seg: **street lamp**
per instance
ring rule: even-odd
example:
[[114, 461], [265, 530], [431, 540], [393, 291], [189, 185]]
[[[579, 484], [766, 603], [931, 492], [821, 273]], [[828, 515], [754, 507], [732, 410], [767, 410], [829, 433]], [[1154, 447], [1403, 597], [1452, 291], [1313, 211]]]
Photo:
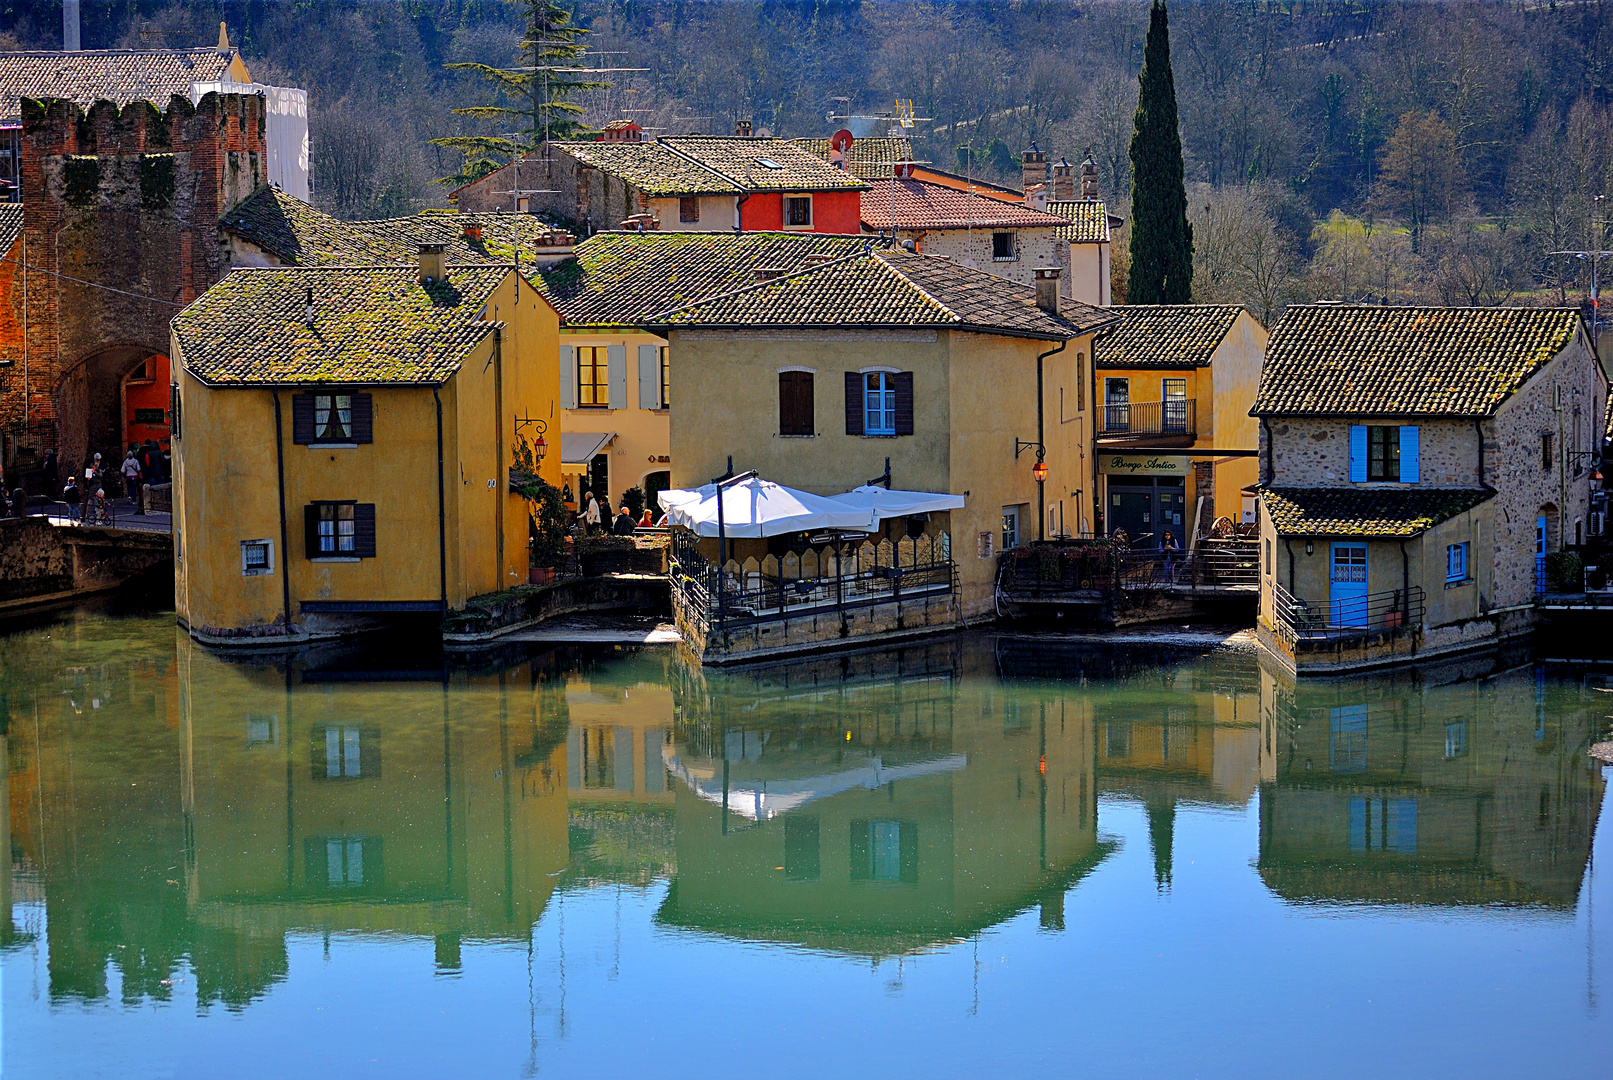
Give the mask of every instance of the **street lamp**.
[[1039, 454], [1038, 459], [1032, 468], [1031, 473], [1034, 480], [1039, 483], [1044, 483], [1048, 475], [1048, 468], [1045, 462]]

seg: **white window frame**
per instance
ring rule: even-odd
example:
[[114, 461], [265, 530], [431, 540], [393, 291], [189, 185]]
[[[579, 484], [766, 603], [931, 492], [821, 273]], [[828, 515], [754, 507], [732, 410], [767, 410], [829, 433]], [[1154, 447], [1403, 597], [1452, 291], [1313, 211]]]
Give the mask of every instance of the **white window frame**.
[[[274, 573], [274, 545], [271, 539], [254, 539], [240, 541], [242, 576], [247, 577], [271, 575]], [[248, 549], [262, 546], [265, 550], [267, 563], [263, 566], [253, 566], [249, 564], [248, 555]]]
[[[810, 231], [814, 228], [815, 214], [814, 200], [812, 194], [787, 194], [782, 196], [781, 211], [781, 223], [784, 230], [797, 231]], [[807, 206], [807, 220], [805, 224], [791, 224], [788, 219], [791, 200], [805, 199]]]

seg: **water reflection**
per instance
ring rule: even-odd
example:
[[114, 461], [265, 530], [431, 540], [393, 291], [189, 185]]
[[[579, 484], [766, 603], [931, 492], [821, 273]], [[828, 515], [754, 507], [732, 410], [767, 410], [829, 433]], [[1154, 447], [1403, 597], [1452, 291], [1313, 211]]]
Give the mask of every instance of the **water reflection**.
[[[468, 664], [394, 647], [254, 661], [224, 660], [156, 621], [84, 619], [0, 640], [11, 875], [3, 875], [1, 931], [13, 947], [47, 930], [51, 1000], [169, 1001], [183, 969], [196, 981], [197, 1006], [241, 1009], [289, 976], [288, 934], [400, 935], [433, 943], [437, 972], [456, 975], [465, 941], [529, 943], [559, 891], [665, 883], [657, 926], [879, 959], [935, 951], [1032, 909], [1044, 931], [1065, 930], [1067, 900], [1120, 846], [1100, 828], [1100, 797], [1144, 808], [1156, 888], [1170, 891], [1179, 808], [1259, 806], [1258, 875], [1274, 896], [1293, 903], [1505, 904], [1551, 911], [1574, 907], [1587, 863], [1604, 781], [1585, 753], [1605, 721], [1592, 687], [1528, 670], [1440, 687], [1407, 676], [1296, 685], [1244, 656], [1187, 657], [1060, 648], [1041, 641], [965, 640], [724, 674], [683, 666], [671, 652], [594, 649], [512, 650]], [[43, 910], [42, 926], [11, 912]]]

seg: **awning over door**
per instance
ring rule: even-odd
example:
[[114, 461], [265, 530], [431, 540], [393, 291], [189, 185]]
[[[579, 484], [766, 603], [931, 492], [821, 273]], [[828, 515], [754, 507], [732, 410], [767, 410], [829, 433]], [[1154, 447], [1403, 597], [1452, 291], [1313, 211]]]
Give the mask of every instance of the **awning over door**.
[[615, 433], [561, 433], [561, 461], [563, 465], [587, 466], [615, 437]]

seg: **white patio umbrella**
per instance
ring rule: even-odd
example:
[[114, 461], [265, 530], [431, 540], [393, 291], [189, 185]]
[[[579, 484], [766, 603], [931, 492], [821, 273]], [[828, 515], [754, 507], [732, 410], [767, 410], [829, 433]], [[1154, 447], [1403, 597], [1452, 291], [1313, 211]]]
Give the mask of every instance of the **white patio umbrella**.
[[905, 490], [888, 490], [878, 485], [865, 485], [832, 497], [837, 501], [851, 506], [873, 510], [876, 524], [887, 518], [963, 509], [965, 505], [965, 497], [958, 495]]
[[[722, 492], [723, 533], [729, 538], [774, 536], [795, 532], [844, 529], [871, 532], [877, 526], [872, 508], [852, 506], [836, 498], [820, 496], [752, 476], [725, 486]], [[718, 505], [716, 485], [708, 484], [696, 489], [674, 489], [661, 492], [660, 499], [668, 514], [668, 524], [684, 527], [703, 537], [718, 537]]]

